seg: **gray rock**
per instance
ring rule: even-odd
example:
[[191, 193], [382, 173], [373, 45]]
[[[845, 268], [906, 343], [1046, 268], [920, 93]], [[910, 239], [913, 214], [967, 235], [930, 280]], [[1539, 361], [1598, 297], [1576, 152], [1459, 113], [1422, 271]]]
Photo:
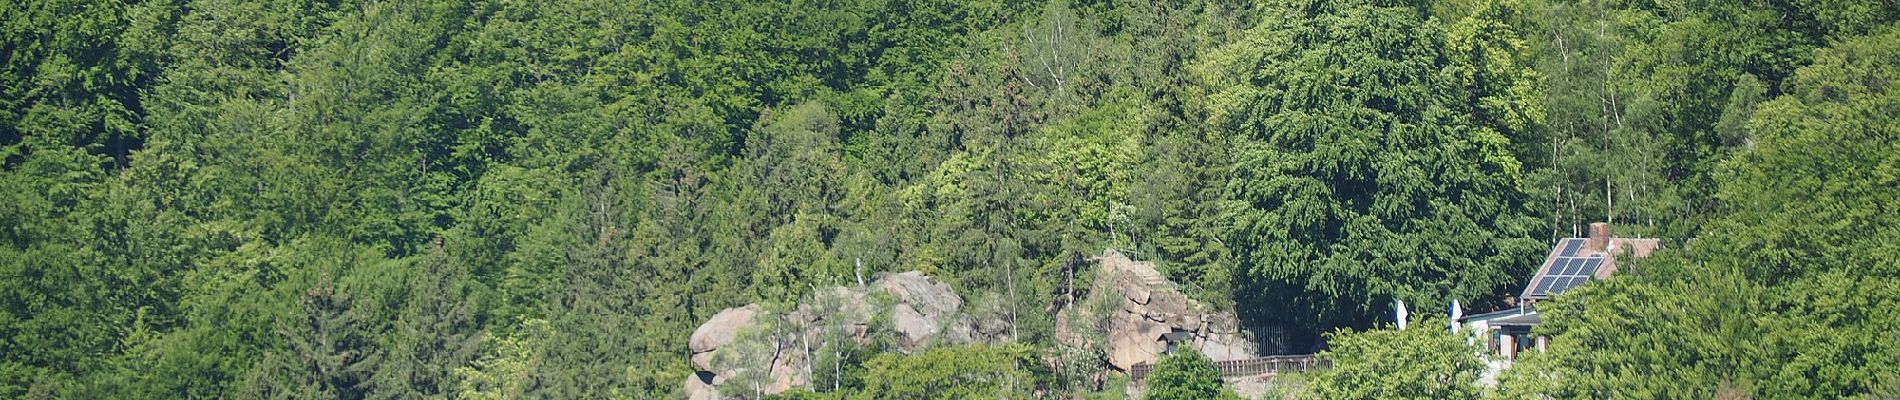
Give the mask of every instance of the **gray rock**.
[[1110, 364], [1119, 370], [1127, 371], [1135, 365], [1144, 363], [1153, 364], [1166, 349], [1166, 343], [1160, 340], [1161, 336], [1171, 331], [1166, 325], [1154, 322], [1133, 314], [1119, 313], [1111, 319], [1107, 353]]
[[934, 318], [941, 318], [957, 311], [962, 305], [962, 298], [947, 284], [925, 275], [918, 270], [897, 274], [887, 274], [877, 281], [877, 286], [887, 292], [898, 302], [909, 304], [922, 315]]
[[1240, 332], [1239, 328], [1239, 324], [1235, 316], [1230, 313], [1210, 313], [1202, 316], [1206, 326], [1206, 330], [1211, 333], [1219, 333], [1236, 334]]
[[[971, 340], [946, 336], [945, 330], [960, 329], [965, 337], [984, 337], [984, 331], [997, 328], [960, 316], [963, 300], [948, 284], [913, 271], [881, 276], [872, 289], [856, 286], [821, 288], [811, 298], [782, 315], [765, 312], [758, 304], [726, 309], [712, 317], [693, 332], [688, 342], [692, 363], [700, 370], [687, 380], [685, 390], [691, 399], [717, 399], [719, 388], [734, 385], [749, 371], [766, 370], [758, 389], [768, 395], [811, 385], [810, 352], [820, 352], [828, 339], [840, 333], [860, 344], [868, 343], [873, 330], [890, 329], [908, 351], [936, 341], [967, 342]], [[891, 299], [892, 327], [873, 326], [872, 322], [885, 305], [873, 303], [869, 290], [878, 290], [889, 294]], [[770, 327], [777, 330], [761, 336], [741, 333], [756, 327]], [[741, 336], [753, 338], [741, 343], [735, 343]]]
[[947, 327], [959, 322], [953, 319], [963, 304], [962, 298], [947, 284], [929, 277], [917, 270], [903, 273], [882, 275], [875, 285], [890, 295], [897, 302], [892, 307], [892, 329], [901, 341], [900, 345], [908, 350], [915, 349], [928, 343]]
[[909, 304], [901, 303], [894, 306], [892, 318], [893, 329], [905, 348], [914, 348], [921, 345], [941, 331], [942, 326], [937, 320], [923, 314]]
[[1167, 315], [1166, 322], [1173, 330], [1187, 332], [1200, 332], [1203, 324], [1200, 314], [1188, 313]]
[[752, 324], [754, 316], [759, 313], [760, 307], [754, 303], [746, 306], [726, 309], [715, 315], [695, 330], [689, 340], [690, 350], [694, 353], [701, 353], [713, 351], [727, 343], [731, 342], [738, 332]]
[[[1111, 251], [1093, 259], [1097, 263], [1097, 279], [1089, 298], [1078, 304], [1093, 304], [1104, 300], [1119, 303], [1120, 307], [1108, 317], [1105, 348], [1110, 364], [1115, 368], [1125, 372], [1137, 364], [1156, 362], [1169, 346], [1163, 335], [1173, 332], [1191, 333], [1181, 345], [1202, 350], [1217, 361], [1255, 357], [1254, 347], [1240, 333], [1232, 313], [1213, 312], [1211, 307], [1190, 298], [1180, 291], [1179, 286], [1161, 276], [1152, 263], [1133, 261], [1117, 252]], [[1073, 307], [1063, 312], [1067, 317], [1058, 317], [1058, 339], [1065, 343], [1083, 343], [1076, 335], [1099, 328], [1064, 326], [1071, 323], [1094, 320], [1083, 307]]]
[[1118, 283], [1117, 287], [1121, 290], [1125, 298], [1136, 305], [1146, 305], [1151, 302], [1152, 290], [1136, 276], [1131, 274], [1120, 274], [1115, 276]]
[[688, 375], [684, 384], [684, 391], [688, 400], [717, 400], [719, 397], [718, 390], [713, 384], [714, 374], [707, 372], [701, 371]]
[[806, 386], [810, 385], [810, 376], [806, 374], [806, 361], [801, 352], [789, 352], [774, 361], [769, 372], [772, 379], [771, 383], [764, 388], [763, 392], [768, 395], [773, 395], [783, 393], [795, 387]]
[[1198, 304], [1181, 293], [1169, 290], [1170, 291], [1157, 291], [1152, 294], [1150, 303], [1146, 306], [1144, 315], [1159, 317], [1158, 320], [1167, 320], [1179, 315], [1198, 314]]

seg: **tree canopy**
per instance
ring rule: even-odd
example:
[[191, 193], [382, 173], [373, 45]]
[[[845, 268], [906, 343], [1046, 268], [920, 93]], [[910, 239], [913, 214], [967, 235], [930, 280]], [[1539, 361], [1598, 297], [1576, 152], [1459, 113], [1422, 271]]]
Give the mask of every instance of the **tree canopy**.
[[1158, 400], [1205, 399], [1239, 399], [1232, 391], [1222, 386], [1220, 372], [1212, 361], [1197, 351], [1190, 349], [1184, 349], [1165, 357], [1153, 367], [1146, 379], [1143, 398]]
[[[755, 303], [778, 308], [882, 272], [925, 271], [966, 298], [961, 317], [1000, 323], [1000, 343], [929, 348], [903, 355], [873, 343], [833, 348], [799, 397], [1118, 397], [1117, 371], [1048, 364], [1103, 361], [1061, 341], [1058, 316], [1088, 290], [1088, 257], [1110, 249], [1149, 262], [1184, 292], [1288, 352], [1330, 351], [1336, 369], [1314, 375], [1314, 389], [1330, 397], [1411, 396], [1832, 398], [1891, 394], [1900, 388], [1895, 312], [1900, 288], [1896, 96], [1900, 9], [1893, 1], [1225, 0], [438, 1], [0, 0], [0, 398], [678, 398], [695, 368], [687, 341], [696, 326], [723, 309]], [[1494, 389], [1464, 387], [1469, 349], [1421, 331], [1379, 331], [1394, 300], [1435, 311], [1455, 299], [1476, 309], [1509, 308], [1548, 245], [1598, 220], [1665, 244], [1657, 256], [1542, 304], [1552, 349], [1517, 363]], [[1168, 374], [1200, 397], [1212, 381], [1200, 363], [1175, 358]], [[843, 344], [852, 327], [828, 327], [827, 340]]]
[[1510, 138], [1470, 116], [1478, 110], [1466, 102], [1465, 87], [1451, 75], [1456, 65], [1446, 53], [1446, 30], [1430, 15], [1427, 2], [1336, 1], [1324, 2], [1274, 2], [1263, 21], [1239, 42], [1219, 50], [1209, 73], [1222, 77], [1210, 99], [1210, 123], [1229, 135], [1234, 149], [1222, 230], [1246, 284], [1242, 293], [1250, 312], [1307, 329], [1365, 328], [1396, 298], [1429, 307], [1456, 299], [1483, 299], [1522, 276], [1541, 247], [1532, 234], [1537, 223], [1521, 190], [1523, 171], [1511, 152]]
[[1386, 327], [1361, 332], [1341, 331], [1331, 334], [1328, 343], [1332, 346], [1319, 356], [1331, 363], [1331, 368], [1317, 370], [1308, 377], [1305, 396], [1317, 399], [1475, 399], [1481, 396], [1477, 380], [1486, 367], [1478, 355], [1478, 350], [1466, 342], [1467, 336], [1436, 328], [1448, 325], [1445, 319], [1433, 317], [1412, 321], [1412, 328], [1403, 330]]
[[[1726, 212], [1709, 224], [1716, 227], [1683, 251], [1643, 265], [1640, 275], [1590, 288], [1552, 308], [1546, 330], [1560, 346], [1513, 372], [1506, 388], [1559, 397], [1705, 397], [1731, 393], [1778, 398], [1837, 398], [1872, 394], [1900, 371], [1900, 354], [1891, 331], [1900, 303], [1894, 226], [1899, 222], [1890, 212], [1900, 160], [1900, 122], [1890, 112], [1899, 91], [1891, 65], [1900, 61], [1900, 30], [1849, 39], [1815, 54], [1813, 64], [1798, 69], [1783, 85], [1785, 94], [1760, 106], [1749, 123], [1752, 143], [1722, 165], [1719, 195]], [[1543, 379], [1587, 373], [1588, 379]]]

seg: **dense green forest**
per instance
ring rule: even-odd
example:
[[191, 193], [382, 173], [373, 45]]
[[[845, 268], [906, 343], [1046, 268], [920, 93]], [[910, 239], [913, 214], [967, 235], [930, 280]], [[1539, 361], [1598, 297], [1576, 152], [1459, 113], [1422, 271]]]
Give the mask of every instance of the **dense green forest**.
[[[916, 354], [865, 354], [862, 365], [794, 398], [1072, 398], [1120, 395], [1113, 386], [1070, 384], [1040, 364], [1055, 345], [1053, 315], [1088, 257], [1111, 247], [1152, 262], [1199, 300], [1237, 311], [1250, 326], [1280, 328], [1298, 350], [1328, 348], [1340, 367], [1311, 376], [1302, 395], [1317, 398], [1900, 398], [1900, 4], [1885, 0], [830, 0], [700, 1], [6, 0], [0, 7], [0, 330], [0, 398], [272, 398], [327, 399], [679, 398], [690, 366], [687, 335], [717, 311], [750, 303], [786, 304], [873, 272], [921, 270], [968, 295], [970, 311], [1011, 321], [1010, 346], [946, 347]], [[1394, 298], [1439, 311], [1455, 298], [1479, 310], [1505, 307], [1554, 241], [1606, 220], [1623, 234], [1662, 238], [1667, 249], [1628, 272], [1557, 298], [1545, 308], [1551, 351], [1524, 358], [1491, 389], [1478, 389], [1468, 347], [1428, 329], [1385, 331]], [[1232, 396], [1203, 375], [1212, 367], [1193, 355], [1168, 360], [1151, 398]]]

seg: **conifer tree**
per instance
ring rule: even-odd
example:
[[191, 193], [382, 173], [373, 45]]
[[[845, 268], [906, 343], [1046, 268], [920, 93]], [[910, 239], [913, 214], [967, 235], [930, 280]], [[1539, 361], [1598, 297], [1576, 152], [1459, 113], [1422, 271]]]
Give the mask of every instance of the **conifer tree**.
[[380, 365], [381, 358], [372, 333], [366, 330], [366, 323], [351, 296], [338, 290], [327, 273], [322, 273], [314, 285], [299, 297], [299, 311], [277, 323], [276, 332], [285, 345], [284, 349], [267, 354], [245, 379], [242, 390], [245, 397], [264, 399], [365, 399], [371, 390], [370, 376]]
[[1424, 305], [1449, 303], [1453, 298], [1476, 299], [1499, 293], [1526, 273], [1541, 245], [1529, 236], [1533, 223], [1519, 188], [1522, 172], [1509, 151], [1510, 139], [1469, 119], [1456, 82], [1446, 77], [1445, 35], [1423, 1], [1291, 0], [1273, 3], [1264, 21], [1216, 61], [1210, 81], [1231, 86], [1211, 97], [1211, 122], [1232, 136], [1233, 149], [1223, 232], [1243, 283], [1237, 293], [1243, 311], [1314, 333], [1340, 327], [1368, 327], [1395, 297]]
[[445, 252], [442, 237], [437, 237], [430, 248], [430, 253], [415, 263], [416, 269], [408, 284], [409, 294], [395, 327], [386, 340], [381, 364], [372, 377], [373, 399], [447, 399], [457, 385], [453, 380], [452, 370], [468, 365], [476, 357], [486, 336], [481, 330], [475, 294], [465, 268]]

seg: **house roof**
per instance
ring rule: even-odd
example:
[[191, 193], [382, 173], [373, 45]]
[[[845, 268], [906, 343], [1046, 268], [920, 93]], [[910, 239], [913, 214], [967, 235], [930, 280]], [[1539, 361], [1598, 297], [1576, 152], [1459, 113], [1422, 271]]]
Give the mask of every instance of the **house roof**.
[[1534, 309], [1528, 306], [1523, 306], [1490, 312], [1464, 316], [1458, 319], [1459, 322], [1469, 322], [1488, 321], [1528, 313], [1535, 312]]
[[1194, 336], [1194, 332], [1187, 332], [1176, 331], [1160, 335], [1160, 339], [1172, 343], [1180, 342], [1192, 339]]
[[1541, 315], [1534, 310], [1523, 314], [1514, 315], [1487, 321], [1490, 326], [1535, 326], [1541, 324]]
[[1459, 319], [1460, 323], [1484, 322], [1492, 326], [1529, 326], [1541, 323], [1541, 318], [1535, 308], [1528, 306], [1522, 306], [1488, 313], [1466, 316]]
[[1556, 243], [1520, 295], [1521, 299], [1534, 300], [1545, 299], [1564, 292], [1593, 280], [1606, 278], [1618, 270], [1617, 260], [1621, 258], [1630, 259], [1645, 258], [1661, 246], [1659, 239], [1643, 238], [1608, 238], [1601, 249], [1594, 247], [1588, 238], [1566, 238]]

